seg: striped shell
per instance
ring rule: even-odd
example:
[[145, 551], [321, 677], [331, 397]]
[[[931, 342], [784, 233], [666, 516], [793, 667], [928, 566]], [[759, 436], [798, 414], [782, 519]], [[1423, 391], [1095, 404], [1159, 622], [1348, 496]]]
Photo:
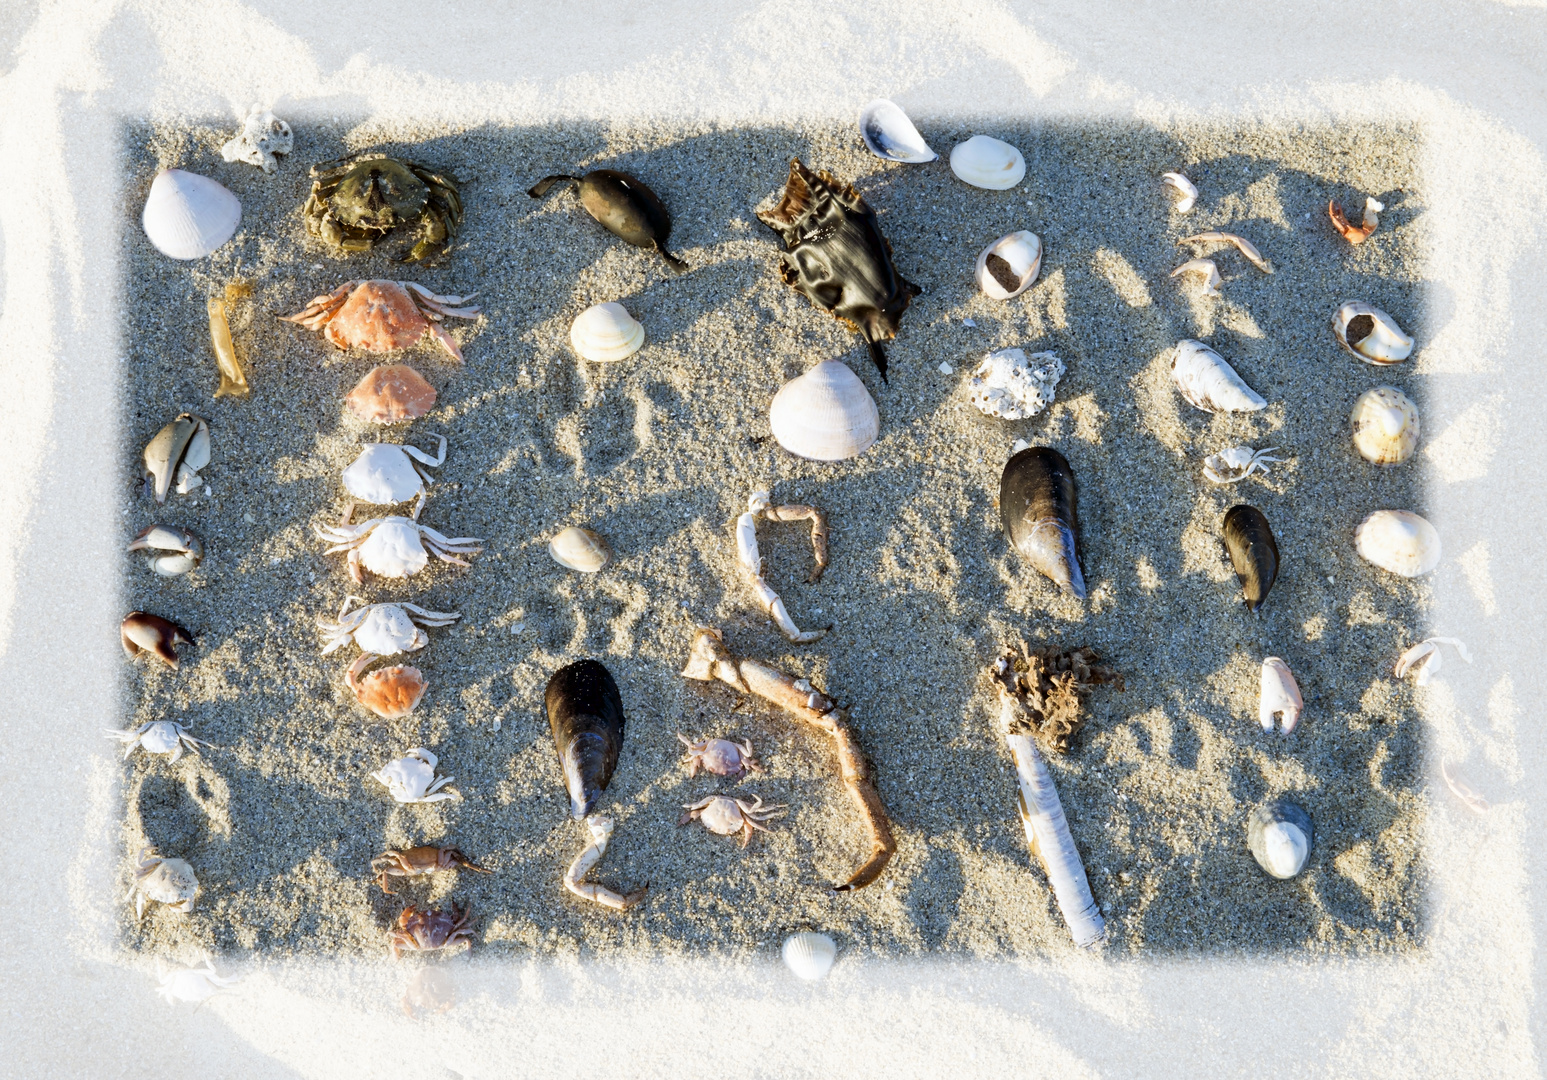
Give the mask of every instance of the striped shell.
[[241, 217], [241, 205], [236, 196], [217, 182], [201, 175], [175, 169], [166, 169], [157, 174], [151, 186], [142, 215], [142, 223], [147, 236], [158, 250], [174, 259], [189, 260], [208, 255], [226, 243], [235, 232]]
[[620, 303], [608, 302], [590, 306], [578, 316], [572, 325], [570, 336], [573, 350], [585, 360], [596, 362], [609, 362], [621, 360], [636, 352], [644, 343], [645, 335], [644, 329]]
[[770, 425], [775, 439], [787, 450], [803, 458], [821, 461], [839, 461], [857, 456], [873, 444], [879, 434], [879, 414], [875, 403], [861, 380], [842, 362], [826, 360], [784, 385], [774, 398], [770, 410]]

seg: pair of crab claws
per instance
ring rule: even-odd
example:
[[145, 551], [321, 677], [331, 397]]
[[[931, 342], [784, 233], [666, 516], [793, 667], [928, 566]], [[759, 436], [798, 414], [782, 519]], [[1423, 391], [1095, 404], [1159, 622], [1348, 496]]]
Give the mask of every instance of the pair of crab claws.
[[179, 660], [174, 647], [179, 644], [195, 644], [190, 633], [165, 618], [136, 610], [125, 617], [121, 625], [121, 642], [126, 654], [132, 657], [143, 651], [152, 652], [173, 670], [177, 669]]

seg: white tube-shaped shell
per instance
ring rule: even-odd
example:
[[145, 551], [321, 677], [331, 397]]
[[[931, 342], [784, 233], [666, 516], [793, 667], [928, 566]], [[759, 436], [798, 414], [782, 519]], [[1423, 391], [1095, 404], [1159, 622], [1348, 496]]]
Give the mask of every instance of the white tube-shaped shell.
[[1266, 407], [1266, 401], [1246, 384], [1234, 370], [1219, 354], [1203, 343], [1192, 339], [1183, 339], [1176, 347], [1172, 363], [1173, 377], [1183, 396], [1197, 408], [1213, 413], [1258, 411]]
[[1419, 416], [1414, 403], [1402, 392], [1390, 386], [1380, 386], [1367, 391], [1357, 399], [1350, 414], [1352, 437], [1357, 452], [1367, 460], [1382, 466], [1399, 464], [1411, 456], [1416, 447], [1420, 432]]
[[1404, 577], [1413, 578], [1432, 571], [1438, 564], [1442, 554], [1440, 538], [1431, 524], [1419, 514], [1403, 510], [1379, 510], [1367, 516], [1356, 531], [1356, 547], [1360, 555], [1370, 563]]
[[236, 196], [213, 179], [177, 169], [160, 171], [153, 181], [142, 215], [142, 223], [147, 236], [158, 250], [174, 259], [189, 260], [206, 256], [225, 244], [235, 232], [241, 217], [241, 206]]
[[1277, 657], [1267, 657], [1262, 664], [1259, 703], [1259, 721], [1264, 731], [1269, 732], [1273, 731], [1275, 715], [1282, 715], [1282, 730], [1285, 735], [1291, 733], [1299, 721], [1304, 705], [1301, 693], [1291, 671], [1283, 660]]
[[911, 121], [899, 106], [887, 99], [878, 99], [869, 103], [860, 113], [859, 124], [863, 141], [871, 152], [882, 159], [906, 163], [923, 163], [935, 160], [938, 155], [928, 146]]
[[756, 521], [754, 513], [749, 510], [738, 516], [736, 526], [736, 536], [738, 561], [755, 576], [762, 577], [762, 563], [756, 533]]
[[1020, 151], [1012, 145], [985, 135], [976, 135], [953, 148], [950, 157], [951, 169], [958, 178], [974, 187], [993, 190], [1006, 190], [1018, 184], [1025, 174], [1025, 161]]
[[833, 966], [836, 955], [836, 945], [828, 935], [812, 932], [800, 932], [787, 937], [782, 948], [782, 958], [789, 969], [802, 980], [814, 982], [823, 979]]
[[609, 362], [621, 360], [636, 352], [644, 343], [645, 335], [644, 329], [620, 303], [606, 302], [589, 307], [578, 316], [572, 325], [570, 337], [574, 351], [584, 359], [595, 362]]
[[1039, 236], [1027, 230], [1020, 230], [1003, 236], [987, 247], [978, 257], [975, 270], [976, 281], [984, 293], [992, 299], [1005, 300], [1020, 295], [1036, 281], [1042, 258], [1042, 246]]
[[800, 457], [822, 461], [840, 461], [857, 456], [874, 443], [879, 433], [879, 414], [874, 401], [858, 376], [842, 362], [825, 360], [783, 386], [774, 398], [770, 410], [771, 432], [782, 447]]
[[1410, 356], [1415, 340], [1405, 333], [1390, 315], [1362, 301], [1348, 301], [1341, 305], [1334, 314], [1332, 324], [1336, 338], [1346, 350], [1365, 362], [1377, 365], [1386, 365], [1404, 361]]

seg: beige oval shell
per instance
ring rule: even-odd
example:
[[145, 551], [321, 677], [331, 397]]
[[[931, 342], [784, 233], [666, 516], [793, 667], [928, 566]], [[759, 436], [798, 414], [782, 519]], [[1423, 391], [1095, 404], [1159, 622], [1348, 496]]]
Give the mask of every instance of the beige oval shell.
[[840, 461], [857, 456], [873, 444], [879, 434], [879, 413], [874, 401], [858, 376], [842, 362], [826, 360], [784, 385], [775, 396], [770, 408], [771, 432], [782, 447], [800, 457], [821, 461]]
[[1410, 356], [1415, 340], [1403, 331], [1389, 314], [1363, 301], [1348, 301], [1341, 305], [1334, 314], [1332, 324], [1336, 338], [1343, 348], [1364, 362], [1380, 366], [1402, 362]]
[[958, 178], [975, 187], [992, 190], [1003, 190], [1016, 186], [1024, 176], [1026, 167], [1023, 155], [1012, 144], [984, 135], [976, 135], [952, 149], [949, 166]]
[[580, 527], [572, 526], [562, 530], [551, 539], [548, 551], [554, 560], [564, 567], [585, 573], [594, 573], [599, 571], [611, 561], [612, 554], [606, 541], [594, 531]]
[[1380, 386], [1367, 391], [1357, 399], [1350, 414], [1353, 443], [1361, 456], [1375, 464], [1385, 466], [1398, 464], [1408, 459], [1415, 450], [1420, 434], [1419, 417], [1414, 403], [1397, 389], [1389, 386]]
[[433, 407], [437, 396], [435, 390], [417, 371], [406, 365], [382, 365], [369, 371], [346, 397], [347, 406], [359, 418], [369, 423], [386, 424], [397, 423], [422, 417]]
[[620, 303], [606, 302], [589, 307], [577, 317], [572, 325], [570, 339], [575, 352], [584, 359], [595, 362], [611, 362], [621, 360], [636, 352], [643, 344], [645, 336], [644, 329]]
[[1370, 514], [1356, 530], [1356, 547], [1360, 556], [1373, 564], [1401, 576], [1411, 578], [1430, 572], [1437, 566], [1441, 556], [1441, 542], [1436, 530], [1425, 518], [1410, 511], [1381, 510]]

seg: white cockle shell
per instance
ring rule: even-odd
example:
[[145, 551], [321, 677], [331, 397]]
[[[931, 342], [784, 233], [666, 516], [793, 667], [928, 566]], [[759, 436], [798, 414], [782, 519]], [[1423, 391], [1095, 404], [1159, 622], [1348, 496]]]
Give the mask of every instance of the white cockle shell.
[[1404, 577], [1412, 578], [1430, 572], [1438, 565], [1442, 552], [1440, 539], [1436, 531], [1428, 521], [1414, 512], [1402, 510], [1379, 510], [1366, 517], [1356, 531], [1356, 547], [1360, 555], [1372, 564]]
[[1005, 142], [985, 135], [976, 135], [953, 148], [950, 157], [951, 169], [958, 178], [975, 187], [993, 190], [1005, 190], [1018, 184], [1025, 174], [1025, 162], [1020, 150]]
[[987, 415], [1009, 420], [1023, 419], [1035, 415], [1053, 402], [1056, 385], [1067, 370], [1061, 360], [1051, 352], [1034, 353], [1029, 358], [1021, 348], [1008, 348], [989, 353], [968, 381], [970, 399], [976, 408]]
[[218, 975], [211, 960], [206, 959], [203, 965], [179, 969], [160, 975], [157, 991], [168, 1003], [181, 1002], [196, 1004], [201, 1003], [220, 991], [236, 984], [240, 981], [239, 977], [222, 977]]
[[290, 125], [259, 105], [254, 105], [244, 120], [242, 130], [221, 147], [222, 158], [228, 162], [244, 162], [261, 168], [267, 173], [274, 173], [277, 166], [276, 155], [287, 155], [292, 152], [294, 140]]
[[166, 169], [157, 174], [151, 186], [142, 216], [144, 230], [154, 246], [164, 254], [178, 260], [189, 260], [206, 256], [226, 243], [235, 232], [241, 217], [241, 206], [237, 197], [216, 181], [200, 175], [176, 169]]
[[836, 955], [836, 945], [828, 935], [812, 932], [799, 932], [787, 938], [782, 948], [782, 956], [785, 963], [794, 974], [803, 980], [813, 982], [823, 979], [833, 966]]
[[1391, 316], [1363, 301], [1347, 301], [1335, 311], [1332, 323], [1335, 335], [1340, 344], [1353, 355], [1366, 362], [1377, 365], [1386, 365], [1404, 361], [1410, 356], [1415, 340], [1403, 332]]
[[427, 565], [428, 556], [424, 548], [419, 527], [412, 519], [400, 516], [390, 516], [383, 519], [357, 548], [362, 565], [371, 572], [382, 577], [405, 578], [417, 573]]
[[354, 641], [363, 652], [383, 656], [390, 656], [401, 652], [416, 651], [428, 644], [428, 634], [416, 625], [407, 612], [396, 604], [385, 603], [370, 606], [362, 622], [353, 632]]
[[923, 163], [935, 160], [938, 155], [928, 146], [911, 121], [899, 106], [887, 99], [878, 99], [869, 103], [860, 113], [859, 124], [863, 141], [873, 154], [885, 160], [907, 163]]
[[986, 295], [997, 300], [1006, 300], [1019, 295], [1032, 285], [1037, 278], [1042, 257], [1042, 245], [1039, 237], [1030, 231], [1020, 230], [1003, 236], [981, 252], [976, 263], [975, 275], [978, 285]]
[[424, 480], [403, 448], [394, 444], [373, 443], [367, 445], [353, 463], [343, 471], [341, 479], [346, 490], [356, 498], [374, 504], [397, 504], [414, 498], [425, 490]]
[[643, 344], [645, 336], [644, 329], [620, 303], [607, 302], [590, 306], [578, 316], [572, 325], [570, 337], [573, 350], [585, 360], [596, 362], [609, 362], [621, 360], [636, 352]]
[[435, 790], [450, 782], [450, 778], [435, 778], [435, 768], [438, 763], [438, 757], [426, 748], [416, 747], [407, 751], [404, 757], [392, 761], [371, 776], [386, 787], [393, 798], [400, 803], [436, 802], [455, 798], [454, 793]]
[[606, 541], [596, 532], [582, 527], [571, 526], [562, 530], [551, 539], [548, 552], [556, 562], [567, 568], [584, 573], [594, 573], [600, 571], [611, 561], [612, 553]]
[[1228, 363], [1216, 352], [1201, 342], [1184, 338], [1176, 347], [1172, 362], [1173, 377], [1183, 396], [1197, 408], [1213, 413], [1258, 411], [1266, 406], [1266, 401], [1246, 384]]
[[1362, 457], [1378, 465], [1394, 465], [1403, 462], [1414, 453], [1420, 432], [1419, 418], [1415, 404], [1395, 387], [1381, 386], [1366, 391], [1356, 401], [1349, 417], [1355, 447]]
[[1286, 799], [1280, 798], [1255, 809], [1248, 820], [1248, 846], [1259, 865], [1272, 877], [1287, 880], [1299, 874], [1307, 864], [1312, 846], [1314, 831], [1310, 817], [1302, 808]]
[[770, 408], [771, 432], [782, 447], [800, 457], [821, 461], [840, 461], [857, 456], [873, 444], [879, 434], [879, 414], [875, 403], [862, 381], [850, 368], [838, 361], [824, 360], [802, 375], [785, 384], [775, 396]]
[[1304, 708], [1303, 698], [1293, 675], [1285, 662], [1279, 657], [1267, 657], [1262, 664], [1259, 703], [1259, 721], [1264, 731], [1273, 731], [1275, 715], [1282, 715], [1282, 732], [1288, 734], [1293, 731]]

